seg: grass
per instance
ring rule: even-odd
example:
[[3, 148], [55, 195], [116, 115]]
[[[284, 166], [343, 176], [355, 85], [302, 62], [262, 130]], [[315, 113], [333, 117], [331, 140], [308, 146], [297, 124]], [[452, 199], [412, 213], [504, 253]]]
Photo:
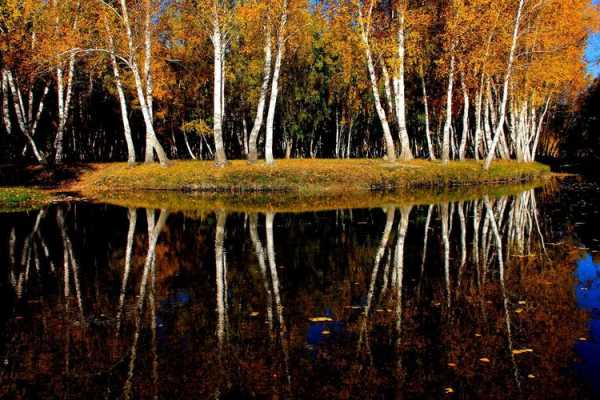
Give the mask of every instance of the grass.
[[17, 187], [4, 188], [0, 187], [0, 212], [19, 211], [23, 211], [38, 208], [46, 204], [51, 201], [52, 195], [45, 191], [33, 188]]
[[68, 189], [100, 202], [132, 207], [165, 208], [172, 210], [205, 211], [220, 209], [231, 211], [261, 211], [294, 212], [356, 207], [384, 207], [388, 205], [417, 204], [478, 198], [486, 194], [493, 196], [517, 193], [540, 184], [541, 178], [549, 174], [549, 168], [543, 164], [508, 161], [497, 161], [489, 171], [482, 171], [482, 163], [474, 161], [451, 162], [446, 166], [441, 163], [422, 160], [392, 163], [380, 160], [338, 160], [278, 160], [273, 167], [261, 163], [250, 165], [244, 161], [233, 161], [223, 168], [219, 168], [209, 161], [174, 161], [166, 168], [154, 164], [129, 167], [124, 163], [96, 164], [92, 170], [83, 173], [78, 182]]
[[457, 161], [444, 165], [440, 162], [421, 160], [391, 163], [381, 160], [356, 159], [352, 160], [337, 160], [317, 159], [295, 160], [278, 160], [273, 167], [262, 163], [251, 165], [244, 161], [233, 161], [223, 168], [219, 168], [209, 161], [175, 161], [167, 168], [154, 164], [129, 167], [125, 163], [97, 164], [93, 171], [84, 173], [72, 188], [87, 196], [121, 191], [158, 190], [168, 190], [215, 193], [220, 192], [238, 193], [243, 192], [283, 192], [301, 196], [335, 196], [383, 191], [404, 191], [419, 188], [443, 188], [502, 183], [521, 183], [531, 181], [550, 172], [548, 167], [538, 163], [519, 163], [512, 161], [496, 161], [489, 171], [484, 171], [479, 161]]

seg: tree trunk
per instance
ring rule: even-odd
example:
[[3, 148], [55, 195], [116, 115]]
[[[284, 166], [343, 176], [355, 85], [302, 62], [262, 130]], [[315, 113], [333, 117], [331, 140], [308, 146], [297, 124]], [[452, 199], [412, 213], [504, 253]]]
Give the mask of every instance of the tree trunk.
[[277, 34], [277, 51], [271, 86], [271, 90], [266, 124], [265, 147], [265, 157], [266, 163], [270, 165], [274, 163], [273, 152], [273, 129], [276, 105], [279, 87], [278, 87], [281, 65], [284, 51], [285, 41], [285, 30], [287, 22], [288, 13], [287, 8], [287, 0], [284, 0], [283, 5], [283, 9], [279, 28]]
[[215, 144], [215, 164], [218, 166], [224, 166], [227, 162], [224, 146], [223, 137], [223, 109], [222, 88], [224, 77], [222, 76], [223, 72], [223, 55], [224, 45], [222, 42], [222, 35], [219, 24], [218, 18], [215, 11], [213, 32], [211, 37], [214, 50], [214, 70], [213, 93], [213, 133]]
[[2, 84], [1, 82], [2, 90], [2, 104], [3, 120], [6, 131], [9, 135], [12, 133], [12, 127], [10, 115], [9, 102], [9, 94], [8, 79], [6, 71], [2, 69]]
[[[135, 152], [128, 116], [128, 112], [126, 99], [121, 80], [119, 69], [114, 52], [114, 44], [112, 35], [109, 30], [108, 36], [111, 62], [120, 105], [124, 134], [127, 146], [128, 154], [128, 163], [130, 166], [134, 165], [136, 161]], [[107, 30], [109, 29], [107, 25]]]
[[503, 127], [506, 115], [506, 108], [510, 78], [511, 76], [513, 63], [518, 41], [521, 17], [524, 6], [525, 0], [519, 0], [519, 3], [516, 16], [512, 40], [507, 67], [504, 78], [503, 90], [500, 111], [499, 120], [496, 126], [493, 139], [484, 164], [484, 169], [488, 171], [491, 165], [500, 136], [503, 131]]
[[258, 157], [257, 142], [259, 133], [262, 126], [267, 93], [268, 92], [271, 72], [272, 55], [271, 32], [269, 24], [266, 28], [266, 34], [264, 50], [265, 58], [264, 56], [263, 79], [255, 118], [248, 142], [248, 161], [252, 163], [256, 162]]
[[465, 157], [467, 140], [469, 129], [469, 110], [470, 102], [468, 92], [466, 85], [464, 81], [464, 74], [461, 78], [461, 83], [463, 94], [463, 119], [462, 134], [460, 143], [459, 148], [459, 159], [464, 161]]
[[399, 159], [403, 160], [409, 160], [413, 159], [413, 155], [411, 151], [406, 122], [405, 87], [405, 20], [404, 9], [398, 12], [399, 25], [397, 34], [398, 36], [398, 65], [394, 79], [395, 105], [396, 117], [399, 129], [400, 149]]
[[424, 105], [425, 121], [425, 133], [429, 156], [431, 160], [435, 160], [436, 158], [432, 143], [430, 131], [430, 127], [428, 99], [424, 74], [423, 69], [421, 64], [420, 66], [420, 75], [422, 87], [423, 101]]
[[[156, 136], [153, 125], [152, 106], [148, 107], [148, 93], [144, 88], [144, 84], [141, 77], [136, 57], [136, 49], [133, 43], [133, 35], [130, 24], [126, 0], [120, 0], [123, 22], [126, 32], [127, 37], [130, 61], [129, 62], [135, 82], [137, 96], [143, 116], [146, 130], [146, 154], [148, 154], [148, 148], [152, 148], [158, 157], [159, 161], [162, 166], [166, 166], [168, 162], [168, 158], [162, 146]], [[147, 57], [151, 57], [151, 49], [146, 48], [147, 53]], [[151, 7], [149, 2], [145, 2], [146, 7]], [[146, 159], [146, 162], [152, 162], [153, 156], [150, 160]], [[145, 12], [150, 13], [150, 8]]]
[[449, 160], [450, 146], [450, 134], [452, 119], [452, 102], [453, 88], [454, 72], [455, 58], [452, 54], [450, 62], [450, 67], [448, 79], [447, 95], [446, 108], [446, 117], [443, 131], [442, 148], [442, 160], [444, 164], [447, 164]]

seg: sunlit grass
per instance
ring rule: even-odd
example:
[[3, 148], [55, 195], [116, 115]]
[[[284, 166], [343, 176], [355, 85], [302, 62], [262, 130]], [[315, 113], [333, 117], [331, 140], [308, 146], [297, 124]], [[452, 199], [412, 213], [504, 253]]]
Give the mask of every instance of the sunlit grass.
[[169, 190], [219, 192], [285, 192], [303, 195], [360, 193], [380, 190], [461, 186], [497, 183], [518, 183], [532, 180], [549, 172], [548, 167], [538, 163], [519, 163], [512, 161], [496, 161], [488, 172], [481, 169], [481, 162], [471, 161], [451, 162], [447, 165], [425, 160], [392, 163], [381, 160], [356, 159], [349, 160], [309, 159], [300, 160], [276, 160], [275, 166], [268, 166], [263, 161], [253, 165], [241, 160], [233, 161], [223, 168], [216, 167], [211, 161], [173, 161], [168, 168], [153, 164], [128, 167], [126, 163], [98, 164], [95, 171], [83, 175], [78, 187], [84, 193], [94, 193], [136, 190]]
[[0, 212], [13, 211], [18, 211], [36, 208], [45, 204], [50, 200], [50, 195], [43, 191], [37, 189], [20, 187], [10, 187], [6, 188], [0, 188]]

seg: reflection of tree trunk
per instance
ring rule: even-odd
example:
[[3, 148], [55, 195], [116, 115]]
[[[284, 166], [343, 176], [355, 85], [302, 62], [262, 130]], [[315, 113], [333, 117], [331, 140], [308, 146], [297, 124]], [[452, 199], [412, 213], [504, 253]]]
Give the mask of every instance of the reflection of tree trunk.
[[223, 346], [226, 327], [226, 282], [226, 265], [224, 249], [226, 215], [224, 211], [219, 211], [217, 214], [217, 221], [215, 241], [216, 276], [216, 283], [217, 297], [216, 301], [217, 307], [217, 337], [220, 349]]
[[447, 304], [449, 309], [451, 304], [450, 301], [450, 265], [449, 261], [450, 255], [449, 230], [448, 225], [449, 217], [448, 212], [449, 204], [444, 204], [440, 206], [441, 210], [442, 230], [442, 237], [444, 253], [444, 273], [446, 285]]
[[137, 210], [133, 208], [129, 208], [129, 227], [128, 231], [125, 255], [125, 262], [118, 308], [117, 316], [116, 321], [117, 319], [117, 336], [119, 333], [121, 319], [121, 315], [124, 302], [128, 278], [130, 272], [132, 251], [133, 249], [133, 242], [135, 231], [137, 219]]
[[428, 207], [428, 211], [425, 225], [424, 234], [422, 256], [420, 271], [420, 276], [418, 286], [418, 295], [420, 296], [421, 292], [422, 282], [424, 277], [424, 273], [427, 251], [427, 246], [428, 242], [429, 230], [431, 219], [433, 208], [434, 207], [431, 203]]
[[394, 259], [394, 267], [396, 271], [396, 332], [397, 336], [396, 341], [396, 348], [398, 356], [398, 368], [401, 368], [401, 355], [400, 351], [402, 320], [402, 301], [403, 281], [404, 259], [404, 248], [406, 235], [412, 206], [406, 206], [401, 209], [400, 216], [400, 220], [398, 224], [398, 237], [395, 250]]
[[[155, 259], [156, 247], [159, 236], [165, 225], [168, 215], [167, 210], [161, 210], [158, 221], [155, 220], [155, 211], [147, 209], [146, 212], [147, 219], [148, 243], [148, 248], [138, 296], [138, 301], [135, 316], [135, 329], [133, 341], [130, 352], [130, 359], [127, 378], [124, 385], [123, 396], [126, 400], [131, 398], [132, 383], [137, 355], [137, 348], [141, 327], [141, 319], [143, 315], [143, 310], [146, 294], [146, 289], [149, 275], [154, 274]], [[153, 301], [152, 297], [154, 294], [150, 293], [149, 304]], [[151, 292], [153, 284], [151, 281]]]
[[276, 266], [274, 244], [273, 225], [275, 214], [269, 212], [266, 215], [266, 226], [267, 248], [267, 252], [275, 302], [279, 332], [284, 358], [284, 367], [288, 385], [291, 385], [291, 377], [289, 371], [289, 361], [288, 346], [285, 337], [286, 328], [284, 319], [283, 318], [283, 309], [280, 296], [280, 286]]
[[265, 292], [267, 296], [267, 320], [271, 331], [273, 327], [272, 300], [272, 295], [269, 283], [269, 279], [266, 266], [264, 250], [258, 234], [257, 223], [258, 218], [257, 214], [250, 214], [250, 235], [258, 260], [264, 284]]
[[467, 258], [466, 229], [467, 231], [466, 225], [466, 221], [464, 213], [464, 202], [460, 202], [458, 205], [458, 213], [460, 222], [461, 240], [461, 260], [458, 275], [458, 286], [460, 286], [461, 278], [464, 267], [466, 264]]
[[374, 267], [371, 275], [370, 284], [367, 296], [367, 299], [364, 311], [364, 317], [358, 344], [359, 348], [362, 344], [367, 327], [368, 318], [372, 301], [374, 295], [377, 277], [381, 260], [386, 250], [395, 217], [395, 208], [388, 208], [386, 212], [387, 217], [386, 219], [386, 223], [380, 244], [375, 257]]
[[513, 352], [512, 335], [508, 301], [505, 284], [504, 262], [503, 257], [502, 239], [498, 227], [491, 203], [488, 196], [484, 196], [484, 201], [487, 213], [495, 240], [498, 263], [499, 269], [500, 283], [503, 301], [503, 306], [505, 314], [505, 320], [507, 335], [508, 349], [513, 365], [515, 380], [520, 391], [520, 385], [518, 367]]

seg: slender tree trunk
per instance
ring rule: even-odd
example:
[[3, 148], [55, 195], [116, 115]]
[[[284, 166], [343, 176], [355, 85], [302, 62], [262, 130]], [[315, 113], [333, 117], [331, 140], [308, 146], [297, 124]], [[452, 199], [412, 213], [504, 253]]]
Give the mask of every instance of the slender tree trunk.
[[450, 134], [452, 119], [452, 102], [453, 88], [454, 74], [455, 58], [452, 54], [450, 62], [450, 68], [448, 78], [447, 96], [446, 105], [446, 117], [443, 131], [442, 148], [442, 159], [444, 164], [447, 164], [449, 160], [450, 146]]
[[54, 142], [55, 154], [55, 164], [61, 164], [64, 159], [64, 150], [63, 146], [64, 138], [64, 134], [69, 117], [70, 109], [70, 104], [72, 96], [72, 91], [75, 62], [75, 54], [72, 52], [69, 56], [66, 87], [65, 87], [63, 66], [60, 63], [56, 70], [57, 78], [57, 85], [58, 107], [59, 120], [56, 137]]
[[224, 78], [222, 74], [223, 72], [223, 58], [224, 47], [221, 29], [219, 25], [218, 17], [215, 10], [215, 18], [212, 36], [211, 37], [213, 43], [214, 53], [214, 71], [213, 94], [213, 133], [215, 144], [215, 162], [217, 166], [224, 166], [227, 162], [223, 139], [223, 110], [222, 87]]
[[253, 126], [250, 135], [248, 143], [248, 162], [255, 163], [258, 157], [257, 142], [259, 133], [262, 126], [264, 115], [264, 111], [271, 73], [272, 55], [271, 32], [270, 26], [267, 22], [264, 55], [263, 79], [260, 92], [259, 100]]
[[128, 164], [131, 166], [135, 164], [135, 150], [131, 133], [131, 130], [128, 117], [127, 103], [120, 76], [119, 68], [114, 53], [114, 43], [112, 35], [107, 25], [110, 54], [111, 62], [117, 90], [119, 101], [125, 138], [128, 152]]
[[2, 104], [3, 120], [6, 131], [9, 135], [12, 133], [12, 127], [10, 114], [9, 103], [9, 95], [8, 78], [6, 70], [2, 70]]
[[406, 123], [405, 87], [405, 14], [403, 9], [398, 12], [399, 27], [397, 32], [398, 38], [398, 64], [394, 80], [395, 104], [396, 118], [398, 123], [400, 144], [401, 148], [399, 158], [402, 160], [410, 160], [414, 158], [411, 150]]
[[420, 76], [422, 87], [422, 91], [424, 107], [425, 119], [425, 131], [426, 141], [428, 149], [430, 159], [435, 160], [436, 158], [432, 143], [430, 129], [428, 98], [426, 86], [425, 78], [423, 70], [422, 65], [420, 65]]
[[519, 3], [515, 20], [513, 35], [506, 72], [505, 72], [503, 88], [500, 110], [499, 120], [496, 126], [493, 139], [484, 164], [484, 169], [489, 170], [492, 161], [494, 157], [496, 147], [500, 138], [500, 134], [502, 133], [506, 115], [506, 107], [508, 95], [509, 83], [516, 50], [518, 42], [522, 12], [525, 4], [525, 0], [519, 0]]
[[287, 0], [284, 0], [282, 13], [279, 28], [277, 34], [277, 51], [271, 86], [271, 90], [266, 124], [265, 147], [265, 157], [266, 163], [270, 165], [274, 163], [273, 152], [273, 130], [277, 99], [279, 87], [278, 85], [279, 81], [281, 65], [284, 51], [287, 19], [288, 17]]
[[[152, 106], [148, 104], [148, 92], [144, 88], [144, 83], [141, 76], [136, 58], [136, 49], [133, 42], [133, 35], [130, 24], [126, 0], [120, 0], [123, 24], [125, 28], [127, 37], [129, 54], [129, 65], [133, 75], [135, 83], [137, 96], [139, 101], [146, 129], [146, 154], [148, 154], [148, 147], [152, 148], [158, 157], [159, 161], [162, 166], [166, 166], [168, 162], [168, 158], [162, 146], [158, 140], [153, 125]], [[151, 57], [151, 50], [145, 46], [147, 59]], [[150, 3], [146, 1], [145, 6], [150, 7]], [[145, 12], [150, 13], [150, 8]], [[152, 162], [152, 159], [145, 162]]]
[[[362, 10], [359, 5], [361, 36], [366, 55], [368, 71], [375, 104], [376, 111], [382, 126], [387, 159], [390, 161], [396, 161], [395, 146], [385, 111], [382, 106], [378, 87], [377, 80], [371, 49], [368, 37], [368, 28], [363, 21]], [[373, 6], [373, 2], [371, 0], [368, 13], [368, 19], [370, 20]]]
[[465, 160], [466, 147], [469, 130], [469, 111], [470, 103], [468, 91], [466, 85], [464, 81], [464, 74], [461, 78], [461, 83], [463, 94], [463, 119], [462, 134], [460, 143], [459, 148], [459, 160]]

